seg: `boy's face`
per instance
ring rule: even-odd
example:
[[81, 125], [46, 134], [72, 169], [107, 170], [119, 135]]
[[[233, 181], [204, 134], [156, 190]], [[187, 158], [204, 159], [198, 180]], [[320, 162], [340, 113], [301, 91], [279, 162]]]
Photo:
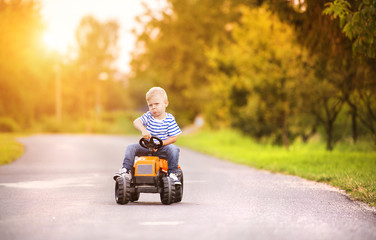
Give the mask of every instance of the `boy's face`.
[[149, 99], [147, 102], [149, 109], [154, 118], [159, 119], [163, 119], [165, 116], [166, 107], [168, 106], [168, 103], [166, 99], [159, 95], [155, 95], [150, 98]]

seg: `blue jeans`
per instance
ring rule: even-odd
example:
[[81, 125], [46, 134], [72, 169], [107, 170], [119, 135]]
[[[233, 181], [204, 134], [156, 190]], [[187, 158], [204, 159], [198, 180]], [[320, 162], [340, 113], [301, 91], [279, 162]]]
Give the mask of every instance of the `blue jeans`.
[[[168, 172], [171, 173], [177, 173], [178, 171], [178, 166], [179, 154], [180, 150], [176, 145], [170, 144], [157, 149], [159, 150], [152, 155], [154, 155], [167, 160], [168, 164]], [[123, 161], [123, 167], [132, 170], [133, 168], [135, 156], [147, 156], [149, 152], [147, 152], [149, 151], [138, 144], [132, 144], [127, 147], [124, 160]]]

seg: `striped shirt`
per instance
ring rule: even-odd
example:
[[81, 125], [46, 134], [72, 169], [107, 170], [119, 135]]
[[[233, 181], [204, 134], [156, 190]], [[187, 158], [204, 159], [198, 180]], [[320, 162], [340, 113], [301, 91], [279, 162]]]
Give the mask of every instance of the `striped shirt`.
[[175, 120], [174, 116], [172, 114], [166, 113], [166, 117], [162, 120], [155, 119], [150, 112], [149, 110], [147, 113], [143, 114], [140, 118], [143, 124], [153, 137], [154, 136], [158, 137], [162, 140], [165, 140], [170, 137], [176, 136], [182, 133], [182, 132], [179, 127]]

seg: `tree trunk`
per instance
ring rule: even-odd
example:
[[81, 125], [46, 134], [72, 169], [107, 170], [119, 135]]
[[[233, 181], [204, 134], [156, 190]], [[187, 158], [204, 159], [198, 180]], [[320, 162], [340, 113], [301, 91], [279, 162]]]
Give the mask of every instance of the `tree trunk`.
[[352, 134], [353, 142], [356, 143], [357, 141], [358, 136], [357, 129], [357, 116], [356, 107], [355, 110], [354, 108], [352, 112], [351, 110], [352, 122]]
[[289, 143], [287, 129], [286, 123], [285, 122], [287, 121], [284, 121], [282, 128], [282, 140], [284, 145], [287, 150], [289, 149]]
[[334, 150], [333, 149], [333, 125], [332, 123], [328, 123], [328, 126], [326, 127], [327, 135], [327, 144], [326, 149], [330, 151]]

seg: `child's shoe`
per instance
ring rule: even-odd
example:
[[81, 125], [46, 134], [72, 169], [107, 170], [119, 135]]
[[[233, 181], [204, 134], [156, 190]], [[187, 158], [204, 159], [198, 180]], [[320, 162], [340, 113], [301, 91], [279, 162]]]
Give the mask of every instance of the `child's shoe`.
[[174, 173], [170, 173], [169, 176], [174, 182], [175, 185], [181, 185], [181, 183], [178, 178], [176, 174]]
[[122, 176], [124, 174], [130, 181], [132, 178], [132, 176], [131, 171], [125, 168], [120, 168], [118, 172], [114, 174], [113, 179], [116, 181], [117, 178]]

